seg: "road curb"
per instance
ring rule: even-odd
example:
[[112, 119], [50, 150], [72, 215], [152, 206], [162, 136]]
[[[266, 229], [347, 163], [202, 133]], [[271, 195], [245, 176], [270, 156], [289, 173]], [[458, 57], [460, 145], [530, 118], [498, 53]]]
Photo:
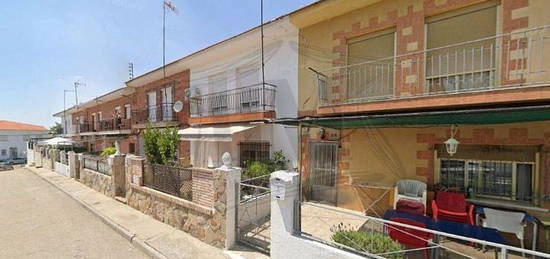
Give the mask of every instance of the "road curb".
[[89, 204], [83, 201], [54, 182], [47, 178], [42, 176], [39, 172], [35, 171], [32, 167], [25, 166], [23, 168], [31, 172], [39, 177], [46, 182], [50, 184], [64, 193], [70, 197], [93, 214], [97, 216], [100, 220], [110, 227], [123, 237], [128, 240], [131, 244], [139, 249], [145, 253], [152, 258], [161, 259], [169, 259], [166, 256], [145, 241], [136, 236], [136, 234], [132, 233], [128, 230], [106, 216], [94, 208]]

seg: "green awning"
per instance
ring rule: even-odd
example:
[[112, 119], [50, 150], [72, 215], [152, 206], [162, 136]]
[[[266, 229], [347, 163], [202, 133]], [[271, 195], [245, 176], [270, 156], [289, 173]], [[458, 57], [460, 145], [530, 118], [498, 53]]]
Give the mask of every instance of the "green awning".
[[550, 120], [550, 105], [542, 106], [517, 107], [501, 108], [493, 108], [469, 110], [461, 110], [429, 112], [402, 113], [374, 115], [351, 115], [335, 117], [312, 117], [292, 119], [279, 119], [272, 122], [274, 123], [288, 125], [297, 125], [321, 127], [342, 129], [343, 128], [393, 127], [431, 126], [450, 125], [476, 125], [499, 124], [541, 121]]

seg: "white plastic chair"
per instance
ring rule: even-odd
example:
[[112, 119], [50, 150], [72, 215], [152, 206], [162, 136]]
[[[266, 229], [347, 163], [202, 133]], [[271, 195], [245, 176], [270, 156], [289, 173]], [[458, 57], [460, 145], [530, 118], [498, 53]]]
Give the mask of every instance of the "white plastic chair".
[[403, 180], [399, 180], [396, 185], [394, 191], [394, 210], [396, 207], [397, 203], [400, 199], [404, 199], [409, 200], [420, 202], [424, 205], [426, 211], [427, 195], [427, 187], [426, 183], [420, 181], [409, 179], [405, 179]]
[[524, 231], [525, 225], [523, 221], [525, 213], [518, 212], [514, 212], [498, 210], [488, 208], [484, 208], [485, 219], [483, 219], [482, 224], [483, 227], [492, 228], [496, 229], [502, 232], [514, 233], [519, 240], [521, 244], [521, 248], [524, 248]]

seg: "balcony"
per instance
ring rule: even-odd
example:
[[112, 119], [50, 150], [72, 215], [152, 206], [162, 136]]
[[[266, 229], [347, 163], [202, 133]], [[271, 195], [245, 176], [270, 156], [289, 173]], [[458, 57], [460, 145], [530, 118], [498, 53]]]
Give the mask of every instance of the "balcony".
[[110, 119], [102, 120], [94, 124], [90, 122], [86, 122], [75, 125], [74, 126], [79, 133], [84, 133], [105, 132], [109, 132], [118, 131], [116, 132], [131, 130], [131, 123], [130, 119], [123, 119], [119, 118], [117, 119]]
[[197, 96], [191, 98], [191, 118], [200, 118], [218, 116], [257, 113], [267, 113], [275, 111], [276, 86], [271, 84], [263, 84], [261, 83], [253, 85], [214, 93]]
[[170, 122], [177, 121], [177, 117], [173, 109], [173, 103], [166, 103], [154, 106], [150, 106], [144, 109], [137, 109], [132, 111], [132, 118], [135, 123], [140, 124], [154, 123], [165, 122]]
[[[485, 93], [500, 90], [510, 90], [523, 91], [528, 87], [544, 86], [550, 84], [550, 63], [544, 62], [550, 58], [550, 25], [542, 27], [454, 44], [407, 54], [394, 56], [346, 66], [336, 67], [316, 72], [318, 92], [318, 113], [326, 113], [369, 110], [365, 104], [370, 104], [371, 110], [389, 109], [394, 106], [385, 101], [403, 102], [401, 106], [395, 108], [409, 108], [414, 105], [432, 107], [436, 104], [453, 105], [453, 100], [458, 104], [468, 104], [469, 99], [460, 99], [470, 93]], [[453, 95], [458, 98], [444, 102], [420, 101], [421, 97], [427, 100], [431, 97], [448, 97]], [[478, 102], [494, 101], [490, 98], [478, 98]], [[337, 106], [350, 106], [350, 109], [341, 109]], [[532, 93], [533, 96], [542, 97], [540, 93]], [[502, 97], [503, 101], [510, 97]], [[376, 104], [384, 101], [384, 105]], [[530, 98], [522, 96], [523, 100]]]

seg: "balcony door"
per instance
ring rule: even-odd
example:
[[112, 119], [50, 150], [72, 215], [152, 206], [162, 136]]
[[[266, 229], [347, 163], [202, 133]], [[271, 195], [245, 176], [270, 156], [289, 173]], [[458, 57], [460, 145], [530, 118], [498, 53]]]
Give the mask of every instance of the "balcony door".
[[157, 115], [156, 110], [157, 110], [156, 106], [157, 106], [156, 92], [154, 91], [147, 93], [148, 114], [148, 118], [149, 122], [156, 122], [157, 120]]
[[261, 92], [262, 87], [259, 83], [260, 79], [260, 72], [258, 68], [255, 67], [239, 68], [238, 71], [238, 85], [239, 91], [238, 96], [241, 110], [245, 112], [252, 111], [256, 108], [261, 106], [260, 105], [262, 93]]
[[172, 120], [173, 116], [173, 112], [172, 108], [173, 104], [173, 98], [172, 87], [168, 87], [161, 90], [162, 100], [163, 100], [162, 107], [163, 121]]
[[469, 91], [489, 88], [495, 85], [497, 57], [500, 50], [494, 37], [497, 32], [497, 6], [494, 2], [466, 8], [452, 13], [448, 13], [428, 18], [426, 26], [427, 34], [426, 68], [426, 90], [430, 93], [443, 93]]
[[206, 113], [213, 115], [226, 113], [228, 109], [228, 97], [229, 93], [227, 87], [227, 82], [226, 73], [221, 73], [209, 77], [209, 94], [206, 100], [205, 100], [208, 104], [209, 111]]
[[346, 96], [349, 101], [368, 99], [382, 99], [387, 98], [393, 95], [394, 83], [395, 30], [387, 30], [379, 32], [373, 33], [350, 40], [348, 44], [348, 55], [346, 77], [347, 81]]

